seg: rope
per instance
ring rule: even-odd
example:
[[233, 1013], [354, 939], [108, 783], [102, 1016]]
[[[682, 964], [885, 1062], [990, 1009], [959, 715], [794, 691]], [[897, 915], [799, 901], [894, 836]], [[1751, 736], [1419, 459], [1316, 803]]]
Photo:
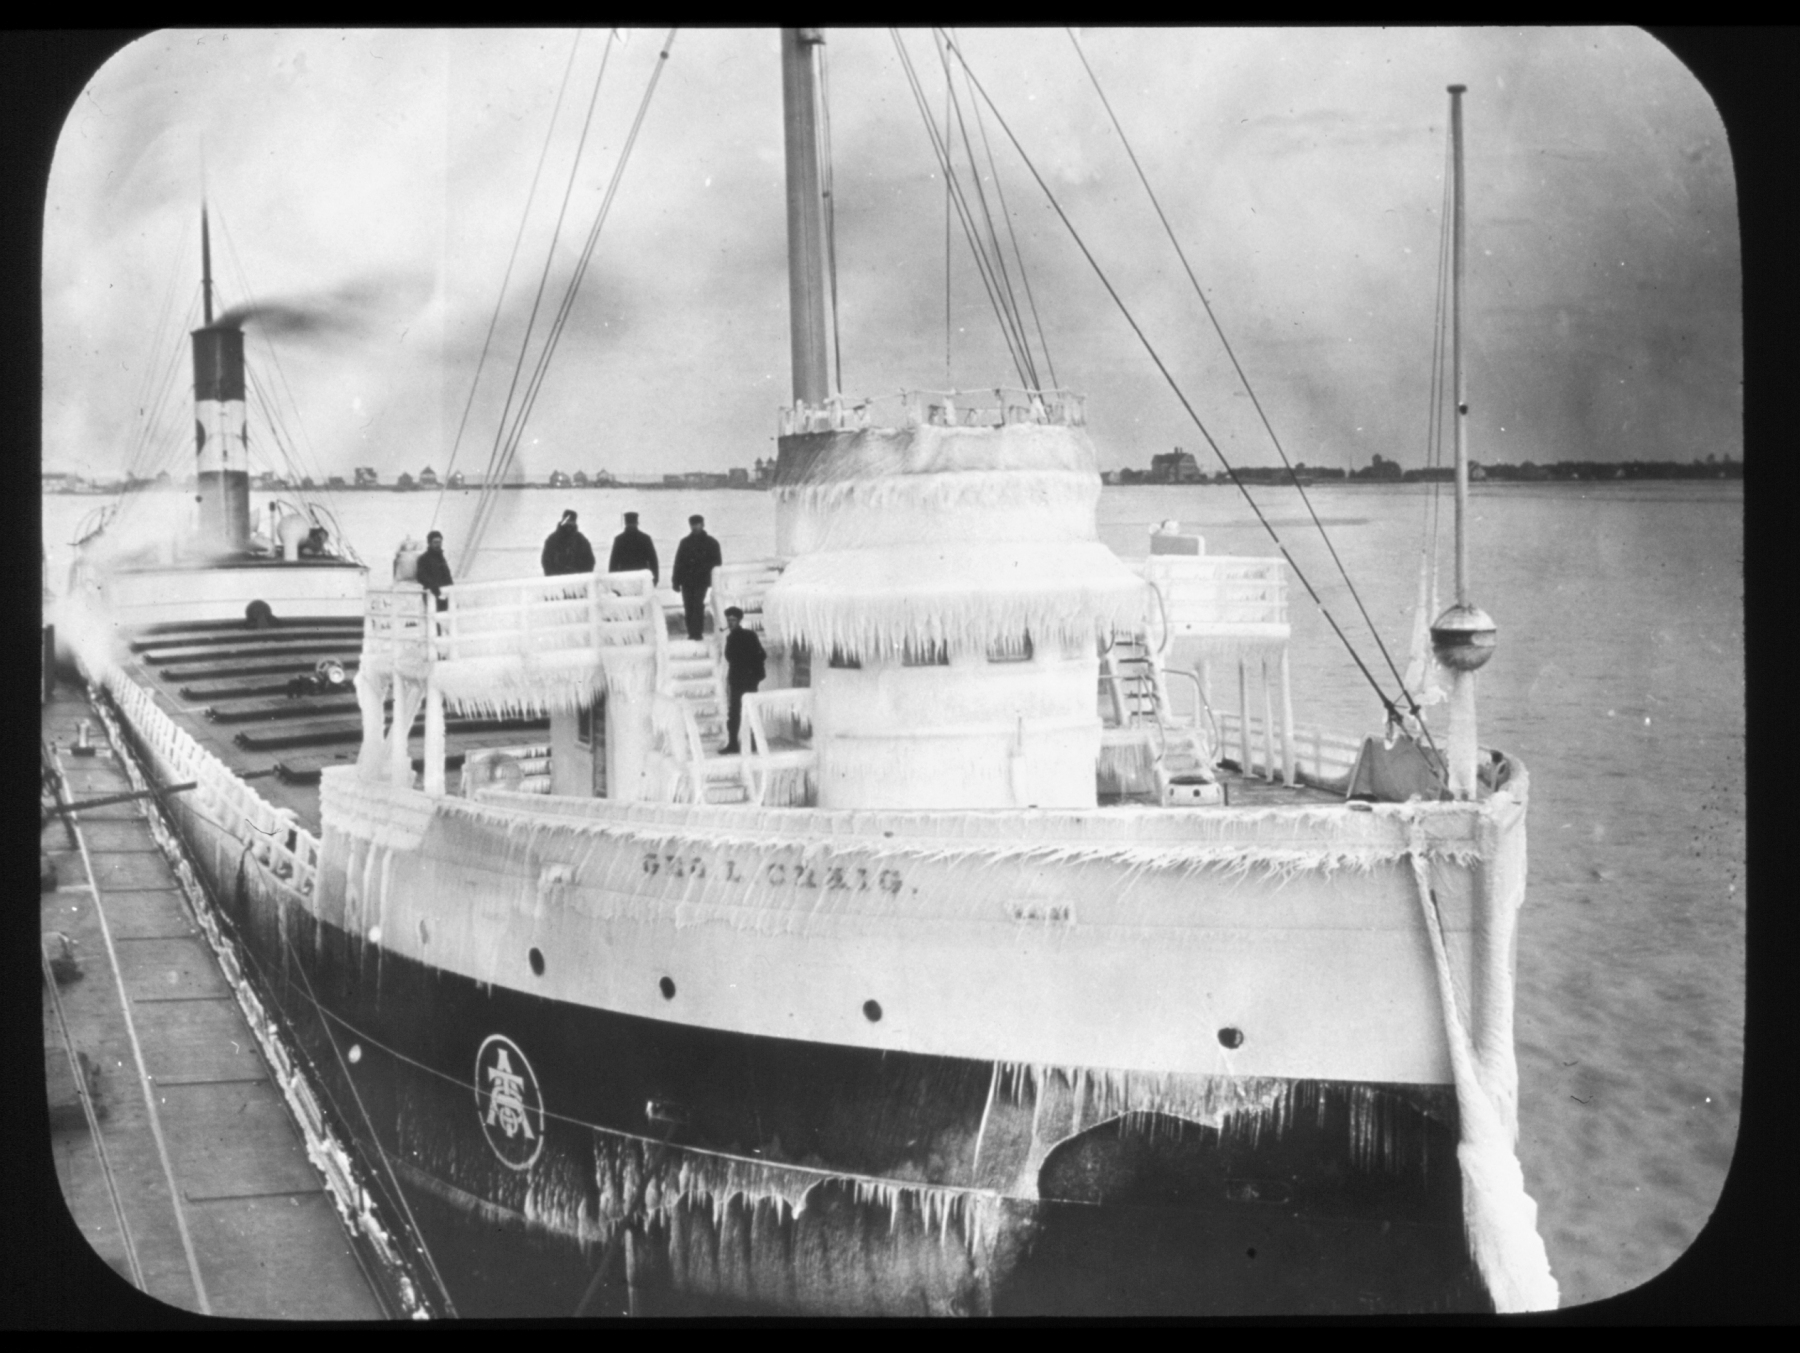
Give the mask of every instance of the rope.
[[1005, 302], [1006, 317], [1013, 329], [1023, 355], [1031, 389], [1039, 388], [1039, 381], [1013, 289], [982, 182], [961, 104], [954, 91], [953, 74], [939, 34], [934, 32], [934, 45], [943, 68], [958, 129], [970, 162], [972, 179], [993, 253], [993, 264]]
[[1221, 343], [1305, 507], [1377, 645], [1382, 656], [1416, 718], [1420, 711], [1405, 686], [1403, 677], [1366, 608], [1307, 493], [1289, 461], [1272, 424], [1222, 328], [1139, 161], [1073, 30], [1065, 29], [1149, 198]]
[[896, 28], [889, 29], [940, 167], [945, 175], [946, 187], [957, 209], [958, 216], [976, 262], [977, 269], [1009, 350], [1009, 355], [1022, 383], [1031, 384], [1028, 365], [1018, 348], [990, 271], [990, 265], [981, 246], [965, 196], [955, 178], [950, 159], [947, 139], [941, 138], [924, 98], [923, 87]]
[[1256, 518], [1273, 541], [1392, 719], [1398, 721], [1399, 711], [1361, 657], [1252, 496], [1183, 391], [1104, 272], [993, 101], [954, 44], [949, 44], [971, 80], [1076, 244], [1165, 381], [1246, 500]]
[[456, 572], [460, 575], [467, 571], [496, 502], [505, 465], [510, 459], [506, 426], [530, 344], [563, 224], [613, 45], [612, 34], [608, 35], [571, 166], [565, 191], [552, 232], [512, 376], [496, 427], [494, 444], [490, 451], [481, 493]]
[[[503, 469], [510, 466], [539, 393], [558, 342], [566, 324], [631, 156], [678, 31], [673, 27], [669, 32], [650, 77], [575, 269], [567, 285], [562, 302], [540, 355], [509, 439]], [[476, 542], [472, 540], [469, 547], [471, 554]]]
[[447, 461], [443, 482], [433, 512], [430, 525], [435, 528], [468, 421], [483, 369], [486, 362], [525, 229], [565, 95], [583, 30], [577, 29], [540, 154], [490, 320], [465, 404]]
[[1000, 205], [1002, 217], [1008, 227], [1021, 281], [1025, 291], [1044, 356], [1052, 388], [1057, 388], [1059, 384], [1027, 271], [1013, 225], [1012, 216], [1005, 203], [1003, 186], [980, 112], [980, 105], [970, 98]]

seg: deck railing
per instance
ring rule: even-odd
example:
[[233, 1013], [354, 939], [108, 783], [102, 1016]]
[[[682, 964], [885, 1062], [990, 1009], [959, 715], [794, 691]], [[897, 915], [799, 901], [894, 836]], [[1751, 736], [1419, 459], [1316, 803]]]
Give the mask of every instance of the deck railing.
[[[128, 677], [115, 672], [107, 677], [107, 688], [136, 735], [174, 783], [194, 782], [195, 788], [184, 795], [187, 805], [218, 828], [246, 843], [249, 856], [283, 884], [305, 895], [313, 892], [318, 868], [319, 841], [300, 825], [292, 812], [272, 806], [212, 754], [204, 749], [157, 705], [152, 695]], [[246, 834], [240, 822], [253, 829]]]
[[898, 394], [851, 400], [837, 395], [816, 406], [802, 403], [779, 409], [780, 434], [926, 426], [965, 427], [997, 427], [1013, 425], [1085, 426], [1085, 396], [1071, 390], [995, 387], [968, 391], [901, 390]]
[[474, 659], [521, 658], [622, 646], [657, 646], [663, 618], [648, 572], [623, 574], [581, 574], [454, 585], [443, 589], [446, 608], [438, 611], [429, 593], [406, 581], [368, 592], [362, 666], [372, 677], [397, 674], [423, 679], [434, 665]]
[[1285, 638], [1288, 626], [1286, 562], [1278, 558], [1216, 556], [1152, 555], [1142, 563], [1142, 574], [1156, 587], [1171, 634], [1182, 636], [1250, 637], [1260, 635]]
[[[1295, 757], [1301, 782], [1324, 788], [1344, 788], [1361, 751], [1362, 740], [1312, 727], [1297, 727], [1293, 737]], [[1234, 762], [1243, 772], [1273, 779], [1284, 763], [1277, 729], [1258, 716], [1245, 717], [1238, 711], [1220, 710], [1216, 712], [1225, 758]]]

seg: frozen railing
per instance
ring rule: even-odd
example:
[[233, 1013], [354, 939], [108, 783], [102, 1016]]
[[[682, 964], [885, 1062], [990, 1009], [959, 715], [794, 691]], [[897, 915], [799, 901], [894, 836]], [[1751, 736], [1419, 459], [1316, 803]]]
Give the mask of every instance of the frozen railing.
[[767, 591], [780, 576], [787, 562], [784, 558], [768, 558], [743, 563], [723, 565], [715, 570], [709, 594], [709, 605], [717, 631], [721, 636], [728, 631], [724, 611], [734, 605], [744, 612], [744, 627], [761, 634], [764, 628], [762, 614]]
[[[1246, 716], [1239, 711], [1221, 710], [1215, 714], [1220, 728], [1222, 757], [1235, 763], [1241, 771], [1272, 779], [1283, 767], [1286, 757], [1281, 742], [1279, 725], [1255, 715]], [[1345, 788], [1362, 748], [1362, 740], [1312, 727], [1297, 727], [1293, 733], [1293, 755], [1300, 782], [1326, 788]]]
[[1065, 426], [1085, 426], [1085, 395], [1062, 389], [1037, 390], [1018, 387], [996, 387], [969, 391], [902, 390], [895, 395], [850, 400], [836, 395], [818, 405], [800, 403], [779, 409], [781, 436], [803, 433], [920, 426], [987, 427], [1026, 424]]
[[415, 584], [402, 582], [388, 588], [368, 590], [362, 668], [372, 676], [400, 674], [421, 679], [435, 665], [481, 659], [521, 659], [623, 646], [656, 646], [662, 617], [648, 572], [620, 574], [582, 574], [453, 585], [442, 590], [447, 606], [439, 612], [429, 594]]
[[457, 585], [443, 589], [449, 606], [437, 616], [436, 659], [440, 662], [531, 654], [540, 655], [566, 650], [654, 644], [654, 630], [645, 600], [654, 600], [649, 574], [581, 574]]
[[1140, 566], [1144, 577], [1153, 584], [1160, 598], [1159, 622], [1164, 620], [1175, 637], [1255, 637], [1286, 640], [1289, 630], [1285, 562], [1279, 558], [1202, 555], [1152, 555]]
[[[114, 701], [155, 762], [174, 783], [194, 782], [195, 788], [171, 800], [172, 804], [185, 800], [185, 805], [246, 843], [248, 856], [279, 882], [304, 895], [313, 892], [318, 868], [319, 840], [300, 826], [292, 811], [275, 808], [169, 718], [144, 688], [116, 672], [109, 674], [106, 683]], [[237, 831], [240, 821], [251, 829], [247, 834]]]
[[743, 698], [743, 731], [746, 737], [742, 764], [751, 799], [757, 805], [810, 806], [816, 798], [816, 752], [809, 746], [812, 734], [813, 692], [811, 688], [785, 688], [746, 694]]

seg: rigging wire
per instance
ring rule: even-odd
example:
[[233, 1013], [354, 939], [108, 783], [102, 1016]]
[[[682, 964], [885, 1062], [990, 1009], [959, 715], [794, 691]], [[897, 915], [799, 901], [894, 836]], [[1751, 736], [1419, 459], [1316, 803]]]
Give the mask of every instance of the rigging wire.
[[443, 483], [434, 506], [430, 526], [435, 529], [468, 422], [479, 383], [487, 359], [538, 186], [584, 30], [577, 29], [554, 104], [545, 139], [533, 176], [484, 340], [446, 465]]
[[179, 391], [191, 391], [191, 383], [181, 380], [178, 373], [186, 345], [180, 340], [186, 336], [188, 326], [197, 316], [200, 300], [197, 282], [180, 327], [170, 345], [156, 384], [157, 400], [139, 425], [137, 449], [131, 457], [132, 467], [139, 471], [149, 470], [152, 475], [160, 469], [165, 456], [161, 450], [169, 435], [164, 423], [171, 395]]
[[[511, 465], [531, 413], [540, 392], [551, 361], [574, 304], [621, 183], [679, 29], [671, 28], [660, 51], [576, 266], [567, 284], [561, 304], [540, 354], [507, 443], [502, 473]], [[473, 536], [463, 558], [465, 568], [479, 538]]]
[[947, 136], [942, 139], [926, 102], [922, 84], [897, 30], [889, 30], [939, 164], [976, 263], [978, 274], [981, 278], [1016, 370], [1022, 382], [1029, 382], [1028, 368], [1017, 347], [1003, 308], [1003, 301], [998, 293], [964, 193], [954, 175], [949, 153]]
[[457, 574], [466, 572], [474, 555], [476, 543], [484, 532], [496, 504], [502, 460], [507, 458], [507, 424], [530, 345], [570, 200], [577, 180], [580, 164], [616, 35], [609, 33], [571, 164], [568, 180], [548, 245], [511, 380], [496, 427], [494, 444], [490, 452], [481, 492], [469, 530], [470, 536], [459, 558]]
[[957, 126], [970, 162], [972, 179], [993, 253], [993, 264], [1004, 297], [1007, 318], [1013, 328], [1024, 357], [1031, 388], [1036, 389], [1039, 385], [1037, 374], [1009, 273], [982, 182], [982, 178], [960, 101], [955, 95], [953, 73], [942, 44], [943, 40], [939, 30], [934, 30], [934, 45], [943, 68], [947, 87], [951, 90], [951, 103], [955, 113]]
[[[951, 217], [952, 205], [948, 175], [945, 175], [944, 252], [945, 272], [944, 280], [945, 313], [945, 380], [947, 389], [954, 389], [951, 364], [952, 352], [952, 315], [951, 292], [952, 252]], [[950, 117], [948, 85], [946, 86], [945, 107], [945, 122], [947, 126]]]
[[[185, 252], [191, 227], [184, 214], [182, 231], [176, 249], [175, 259], [150, 337], [150, 350], [131, 404], [142, 413], [159, 387], [155, 383], [158, 370], [164, 366], [160, 349], [169, 337], [168, 323], [182, 271], [181, 259]], [[139, 422], [132, 450], [127, 460], [127, 478], [135, 477], [138, 455], [147, 436], [147, 427]], [[179, 352], [180, 343], [174, 345]]]
[[1294, 470], [1262, 404], [1228, 340], [1143, 169], [1072, 28], [1066, 31], [1150, 200], [1219, 339], [1305, 507], [1390, 670], [1417, 718], [1420, 709], [1406, 690], [1404, 679], [1332, 542], [1305, 489]]
[[970, 99], [1000, 206], [1002, 219], [1006, 222], [1021, 281], [1024, 288], [1045, 361], [1052, 389], [1059, 387], [1048, 343], [1029, 280], [1029, 276], [1013, 224], [1012, 216], [1005, 202], [1003, 185], [980, 111], [980, 107], [971, 94]]
[[1225, 454], [1106, 275], [980, 81], [974, 75], [962, 53], [952, 42], [950, 47], [1052, 207], [1157, 368], [1262, 525], [1382, 703], [1392, 719], [1398, 720], [1399, 712], [1313, 586], [1273, 526], [1252, 497]]

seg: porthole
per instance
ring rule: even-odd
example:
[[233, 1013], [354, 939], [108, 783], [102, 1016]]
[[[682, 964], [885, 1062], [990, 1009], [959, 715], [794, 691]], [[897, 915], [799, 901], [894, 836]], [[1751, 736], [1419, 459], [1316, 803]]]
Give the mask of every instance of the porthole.
[[529, 950], [528, 959], [532, 972], [537, 976], [543, 976], [545, 969], [545, 961], [542, 952], [538, 948], [534, 947]]
[[673, 999], [676, 993], [676, 985], [670, 977], [664, 975], [659, 982], [659, 990], [665, 999]]
[[1226, 1027], [1219, 1030], [1217, 1036], [1221, 1045], [1228, 1049], [1235, 1049], [1242, 1045], [1245, 1037], [1242, 1031], [1235, 1027]]
[[863, 1004], [862, 1011], [867, 1019], [872, 1023], [881, 1021], [883, 1014], [882, 1008], [877, 1001], [870, 999]]

